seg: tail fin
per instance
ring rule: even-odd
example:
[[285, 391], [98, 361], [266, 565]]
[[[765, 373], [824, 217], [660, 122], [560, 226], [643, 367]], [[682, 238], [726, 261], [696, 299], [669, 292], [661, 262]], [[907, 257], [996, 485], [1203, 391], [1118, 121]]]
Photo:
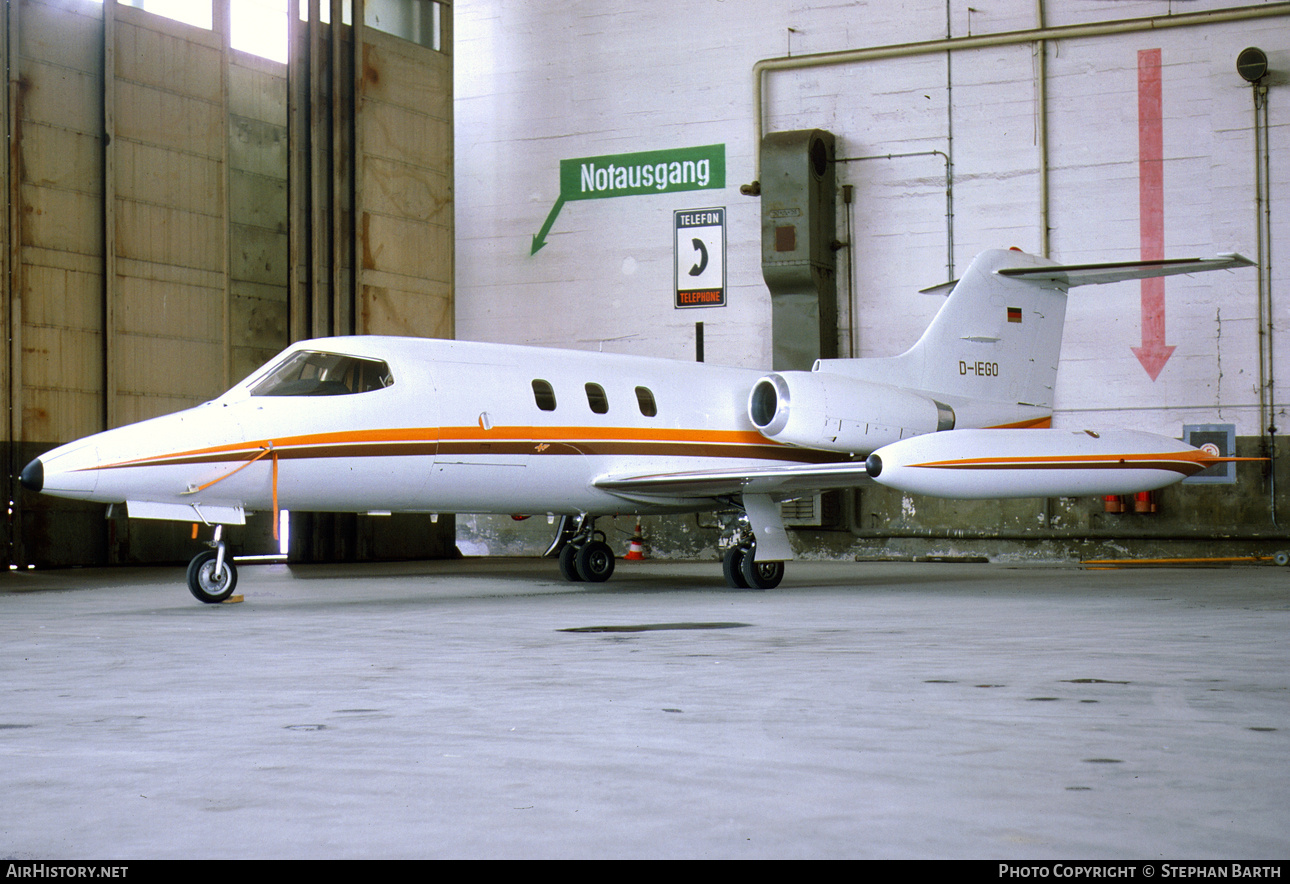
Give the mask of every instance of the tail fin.
[[1015, 250], [991, 250], [979, 254], [954, 286], [948, 298], [917, 343], [904, 354], [888, 359], [820, 360], [817, 370], [857, 377], [920, 391], [955, 408], [957, 427], [1040, 424], [1051, 415], [1068, 289], [1074, 286], [1247, 266], [1254, 262], [1235, 254], [1212, 259], [1191, 259], [1103, 264], [1063, 265]]

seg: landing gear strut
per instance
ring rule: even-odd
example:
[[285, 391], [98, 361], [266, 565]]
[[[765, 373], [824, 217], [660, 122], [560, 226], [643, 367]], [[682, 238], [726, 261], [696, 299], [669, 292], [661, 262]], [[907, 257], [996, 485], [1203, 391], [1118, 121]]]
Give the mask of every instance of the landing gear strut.
[[[723, 557], [723, 574], [730, 588], [763, 590], [777, 587], [783, 579], [786, 559], [792, 558], [792, 551], [783, 524], [779, 504], [767, 495], [744, 493], [742, 497], [743, 515], [735, 525], [734, 534]], [[758, 561], [759, 547], [766, 560]]]
[[562, 576], [568, 581], [600, 583], [608, 580], [614, 571], [615, 559], [612, 549], [605, 541], [605, 534], [594, 529], [594, 517], [583, 516], [576, 530], [559, 551], [559, 565]]
[[231, 596], [237, 584], [237, 571], [231, 559], [226, 554], [226, 545], [222, 538], [222, 526], [216, 526], [214, 540], [210, 543], [212, 549], [204, 551], [193, 558], [187, 568], [187, 581], [191, 594], [202, 603], [213, 604], [222, 602]]

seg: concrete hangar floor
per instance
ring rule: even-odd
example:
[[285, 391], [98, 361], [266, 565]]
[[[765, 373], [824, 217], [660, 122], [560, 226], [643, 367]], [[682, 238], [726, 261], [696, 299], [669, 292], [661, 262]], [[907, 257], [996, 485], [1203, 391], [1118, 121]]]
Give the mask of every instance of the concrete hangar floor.
[[544, 559], [468, 559], [459, 561], [350, 566], [243, 566], [240, 605], [198, 605], [184, 589], [182, 568], [28, 572], [0, 576], [0, 796], [0, 853], [9, 858], [330, 857], [847, 857], [1284, 859], [1290, 856], [1290, 572], [1276, 567], [1134, 570], [940, 563], [795, 563], [782, 586], [770, 592], [730, 591], [712, 562], [624, 562], [607, 585], [568, 584]]

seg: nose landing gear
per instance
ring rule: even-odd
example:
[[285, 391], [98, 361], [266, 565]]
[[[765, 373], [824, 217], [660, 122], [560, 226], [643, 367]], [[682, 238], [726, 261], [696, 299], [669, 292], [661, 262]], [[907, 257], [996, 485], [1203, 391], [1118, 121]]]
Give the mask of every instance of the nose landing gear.
[[215, 527], [214, 539], [210, 543], [212, 549], [201, 552], [191, 560], [187, 570], [187, 584], [192, 595], [201, 602], [211, 604], [223, 602], [231, 596], [237, 584], [237, 571], [231, 559], [226, 554], [226, 545], [222, 538], [222, 524]]

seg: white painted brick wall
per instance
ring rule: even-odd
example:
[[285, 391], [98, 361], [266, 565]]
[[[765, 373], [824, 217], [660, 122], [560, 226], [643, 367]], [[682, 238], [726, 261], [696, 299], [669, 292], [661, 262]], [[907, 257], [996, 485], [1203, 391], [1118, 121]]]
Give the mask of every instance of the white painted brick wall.
[[[758, 59], [938, 39], [948, 32], [944, 0], [787, 4], [765, 0], [661, 0], [657, 3], [460, 0], [455, 5], [458, 337], [693, 358], [694, 321], [705, 322], [707, 361], [758, 367], [770, 364], [769, 296], [760, 276], [759, 203], [737, 191], [753, 177], [753, 65]], [[1137, 53], [1159, 47], [1163, 59], [1165, 253], [1179, 257], [1255, 249], [1252, 89], [1235, 73], [1235, 55], [1248, 44], [1276, 51], [1290, 44], [1290, 18], [1049, 43], [1048, 73], [1051, 254], [1061, 261], [1130, 260], [1139, 256]], [[828, 128], [843, 158], [949, 150], [953, 121], [955, 273], [983, 248], [1040, 246], [1036, 60], [1032, 45], [955, 52], [949, 90], [945, 54], [772, 74], [765, 90], [766, 129]], [[1058, 425], [1141, 428], [1178, 435], [1183, 423], [1235, 422], [1241, 435], [1258, 433], [1256, 273], [1252, 270], [1169, 279], [1166, 284], [1167, 343], [1178, 348], [1154, 382], [1129, 349], [1141, 343], [1139, 284], [1080, 288], [1072, 292], [1056, 401]], [[837, 182], [855, 184], [856, 346], [860, 355], [891, 355], [913, 342], [941, 302], [916, 290], [947, 280], [944, 160], [932, 155], [840, 163]], [[542, 250], [530, 256], [531, 242], [559, 195], [560, 159], [725, 143], [728, 186], [711, 191], [565, 203]], [[727, 207], [728, 307], [698, 310], [673, 309], [673, 210], [713, 205]], [[1290, 170], [1290, 83], [1271, 90], [1275, 331], [1278, 389], [1290, 389]], [[1227, 8], [1235, 2], [1051, 2], [1046, 3], [1049, 26]], [[1035, 0], [998, 0], [974, 11], [955, 3], [948, 29], [956, 36], [1026, 29], [1035, 24]], [[841, 251], [839, 288], [845, 294], [847, 253]]]

